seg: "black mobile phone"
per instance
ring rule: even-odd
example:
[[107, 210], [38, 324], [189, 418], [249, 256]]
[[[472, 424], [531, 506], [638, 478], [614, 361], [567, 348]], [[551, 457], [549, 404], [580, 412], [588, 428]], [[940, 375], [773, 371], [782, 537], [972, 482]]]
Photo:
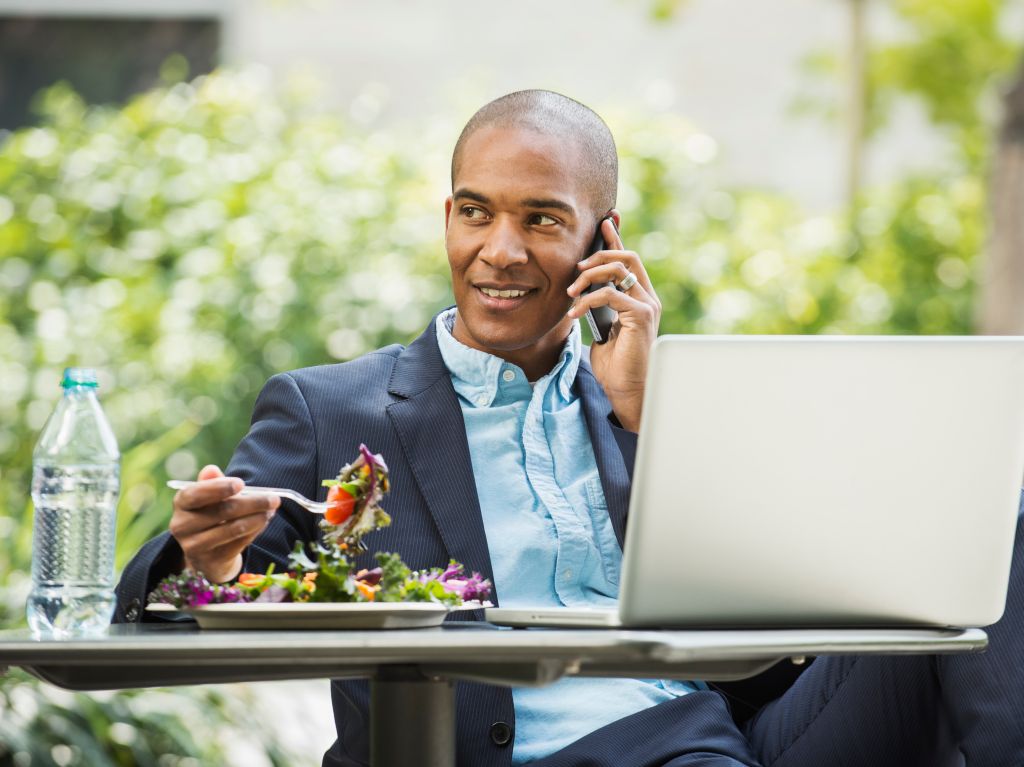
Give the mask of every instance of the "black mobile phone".
[[[592, 334], [594, 343], [602, 344], [607, 341], [616, 316], [615, 311], [608, 306], [600, 306], [587, 311], [585, 315]], [[606, 246], [602, 232], [602, 225], [605, 218], [598, 223], [596, 235], [584, 257], [584, 258], [605, 249]], [[584, 295], [606, 286], [615, 287], [613, 282], [593, 284], [583, 291]]]

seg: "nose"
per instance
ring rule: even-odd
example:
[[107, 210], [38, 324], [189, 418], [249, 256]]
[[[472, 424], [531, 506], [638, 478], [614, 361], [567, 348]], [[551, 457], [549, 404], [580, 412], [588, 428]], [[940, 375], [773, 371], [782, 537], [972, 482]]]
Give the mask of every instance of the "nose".
[[479, 254], [480, 259], [497, 269], [504, 269], [514, 265], [528, 262], [528, 254], [520, 227], [511, 221], [496, 219], [488, 229]]

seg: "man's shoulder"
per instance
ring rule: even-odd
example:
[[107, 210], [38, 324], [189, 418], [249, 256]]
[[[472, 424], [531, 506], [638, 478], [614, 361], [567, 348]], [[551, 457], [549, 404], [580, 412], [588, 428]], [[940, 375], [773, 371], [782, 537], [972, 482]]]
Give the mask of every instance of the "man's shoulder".
[[369, 352], [347, 361], [295, 369], [277, 375], [289, 377], [302, 389], [326, 386], [336, 387], [343, 386], [347, 388], [370, 384], [386, 387], [396, 360], [405, 349], [403, 345], [394, 344]]
[[314, 378], [326, 376], [333, 376], [356, 375], [367, 370], [377, 370], [383, 367], [391, 367], [400, 354], [406, 349], [402, 344], [393, 344], [365, 353], [348, 361], [318, 365], [295, 369], [287, 372], [288, 375], [298, 379]]

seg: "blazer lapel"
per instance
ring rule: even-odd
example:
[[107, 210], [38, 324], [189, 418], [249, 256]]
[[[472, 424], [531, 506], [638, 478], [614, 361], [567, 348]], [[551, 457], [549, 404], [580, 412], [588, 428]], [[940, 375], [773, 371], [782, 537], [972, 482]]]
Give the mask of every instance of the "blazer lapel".
[[494, 581], [461, 409], [437, 343], [433, 321], [424, 333], [398, 356], [389, 383], [389, 392], [398, 399], [385, 408], [405, 453], [407, 462], [431, 513], [450, 556], [465, 565], [468, 570], [475, 571]]
[[576, 386], [582, 402], [583, 408], [612, 525], [621, 549], [624, 544], [625, 527], [630, 495], [630, 480], [609, 421], [610, 405], [585, 356], [579, 367], [576, 378]]

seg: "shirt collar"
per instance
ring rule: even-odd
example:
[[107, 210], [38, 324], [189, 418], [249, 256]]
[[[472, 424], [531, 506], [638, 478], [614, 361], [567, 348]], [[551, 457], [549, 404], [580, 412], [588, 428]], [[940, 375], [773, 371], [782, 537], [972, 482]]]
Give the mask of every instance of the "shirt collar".
[[[439, 314], [435, 322], [436, 335], [441, 355], [450, 373], [455, 390], [461, 397], [480, 407], [491, 406], [504, 382], [502, 375], [505, 370], [513, 370], [520, 381], [525, 380], [525, 375], [519, 367], [491, 354], [466, 346], [454, 338], [452, 332], [457, 311], [454, 307]], [[572, 323], [572, 328], [553, 369], [536, 383], [546, 389], [553, 383], [559, 395], [567, 402], [572, 400], [571, 390], [577, 373], [582, 352], [581, 334], [578, 321]]]

